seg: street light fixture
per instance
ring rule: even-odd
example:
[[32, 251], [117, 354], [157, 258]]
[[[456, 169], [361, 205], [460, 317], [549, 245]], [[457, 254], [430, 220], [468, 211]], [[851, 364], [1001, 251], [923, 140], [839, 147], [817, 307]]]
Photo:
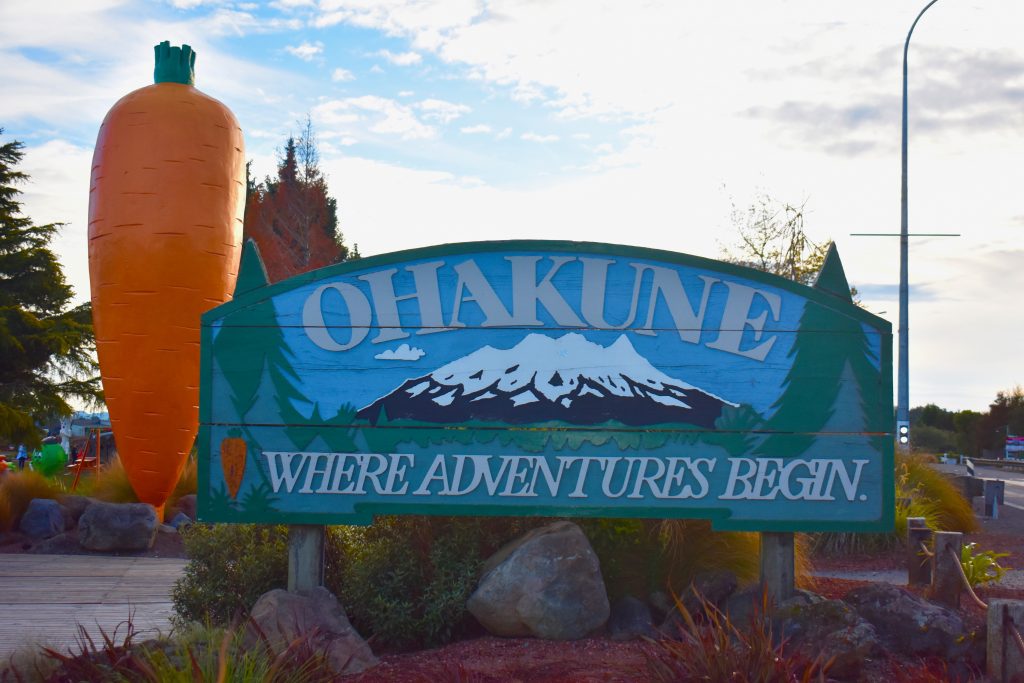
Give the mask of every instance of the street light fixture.
[[907, 72], [909, 43], [915, 27], [925, 12], [939, 0], [931, 0], [919, 13], [911, 26], [906, 38], [903, 54], [902, 130], [902, 165], [900, 255], [899, 315], [898, 383], [896, 420], [899, 448], [903, 450], [909, 450], [909, 406], [908, 327], [908, 249], [909, 242], [908, 223], [908, 139]]

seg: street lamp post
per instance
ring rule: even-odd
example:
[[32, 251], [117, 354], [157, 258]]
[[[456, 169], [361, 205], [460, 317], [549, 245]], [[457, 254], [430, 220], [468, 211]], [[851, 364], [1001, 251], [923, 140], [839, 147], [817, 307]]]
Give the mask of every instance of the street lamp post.
[[899, 316], [898, 382], [897, 401], [897, 430], [899, 446], [902, 450], [909, 450], [909, 393], [908, 338], [908, 249], [909, 243], [908, 220], [908, 136], [907, 74], [908, 53], [911, 36], [919, 20], [928, 9], [939, 0], [931, 0], [918, 14], [908, 32], [903, 51], [902, 133], [902, 169], [901, 202]]

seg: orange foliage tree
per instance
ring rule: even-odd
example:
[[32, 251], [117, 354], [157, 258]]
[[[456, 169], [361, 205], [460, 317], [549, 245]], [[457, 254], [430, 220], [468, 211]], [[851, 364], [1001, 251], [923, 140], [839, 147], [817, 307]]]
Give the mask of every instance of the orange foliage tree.
[[308, 118], [298, 139], [289, 136], [278, 166], [276, 179], [268, 176], [261, 184], [249, 181], [244, 222], [244, 238], [256, 240], [270, 280], [274, 282], [324, 266], [358, 257], [358, 247], [348, 248], [339, 229], [336, 200], [329, 195], [326, 180], [319, 168], [319, 153], [311, 122]]

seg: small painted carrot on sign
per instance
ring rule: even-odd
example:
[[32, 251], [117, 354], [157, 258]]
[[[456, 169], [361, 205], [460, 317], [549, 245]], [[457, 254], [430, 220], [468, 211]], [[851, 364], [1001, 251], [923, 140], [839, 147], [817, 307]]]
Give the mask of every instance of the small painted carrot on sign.
[[222, 440], [220, 446], [221, 466], [231, 499], [236, 499], [243, 479], [246, 464], [247, 446], [239, 430], [235, 429], [229, 432], [230, 436]]

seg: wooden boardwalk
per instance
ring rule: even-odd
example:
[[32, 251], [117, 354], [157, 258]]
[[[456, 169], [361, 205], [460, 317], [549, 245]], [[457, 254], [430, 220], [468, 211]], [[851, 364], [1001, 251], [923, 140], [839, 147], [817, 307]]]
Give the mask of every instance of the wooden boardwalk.
[[85, 626], [93, 639], [99, 641], [101, 628], [108, 634], [124, 635], [128, 616], [134, 612], [133, 622], [141, 640], [169, 630], [172, 611], [170, 594], [174, 583], [181, 575], [187, 560], [171, 558], [0, 554], [0, 661], [6, 661], [10, 654], [28, 643], [35, 642], [59, 649], [66, 649], [75, 644], [79, 624]]

